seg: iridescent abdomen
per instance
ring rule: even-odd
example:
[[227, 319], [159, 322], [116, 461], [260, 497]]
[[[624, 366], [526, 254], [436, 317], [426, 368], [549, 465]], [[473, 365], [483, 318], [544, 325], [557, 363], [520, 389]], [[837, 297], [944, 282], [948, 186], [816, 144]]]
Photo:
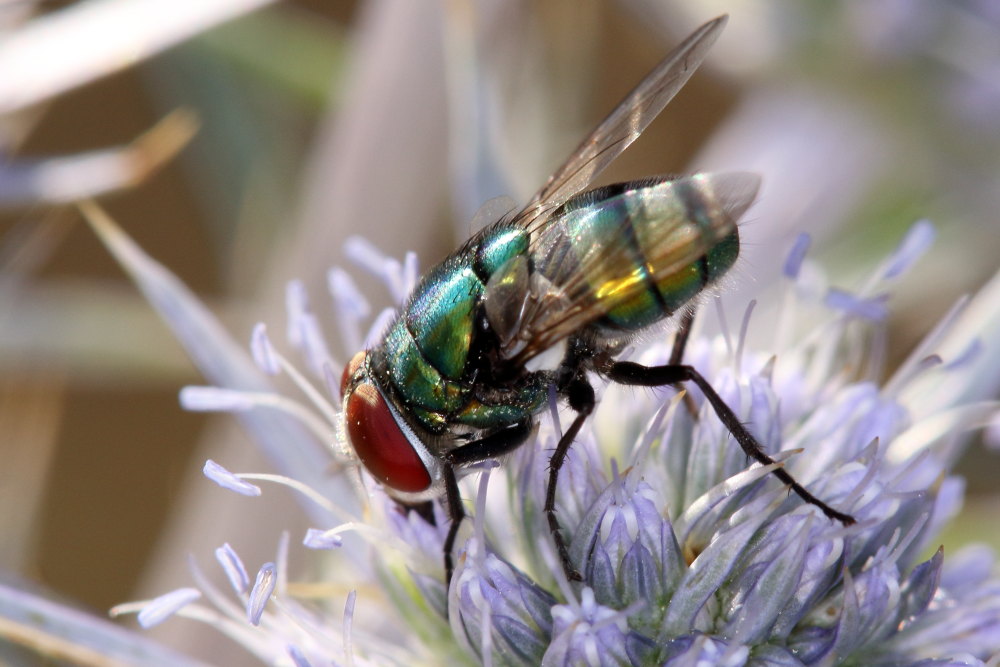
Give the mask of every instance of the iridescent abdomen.
[[[541, 251], [534, 255], [535, 269], [566, 291], [569, 302], [595, 302], [603, 306], [603, 316], [594, 320], [590, 326], [609, 335], [626, 334], [643, 329], [671, 315], [731, 267], [739, 254], [739, 240], [736, 226], [707, 185], [697, 177], [669, 181], [663, 180], [627, 183], [589, 191], [567, 202]], [[602, 259], [614, 255], [614, 262]]]

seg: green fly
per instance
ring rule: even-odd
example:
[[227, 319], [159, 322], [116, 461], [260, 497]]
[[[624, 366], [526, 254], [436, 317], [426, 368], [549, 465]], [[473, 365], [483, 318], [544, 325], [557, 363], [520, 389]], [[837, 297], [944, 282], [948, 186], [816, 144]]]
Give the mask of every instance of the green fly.
[[[443, 494], [452, 524], [443, 548], [447, 580], [453, 571], [452, 548], [464, 513], [456, 473], [477, 462], [503, 457], [528, 440], [537, 415], [546, 407], [550, 386], [577, 414], [552, 453], [544, 511], [567, 577], [579, 579], [556, 520], [555, 495], [560, 468], [575, 437], [595, 406], [592, 374], [620, 384], [656, 386], [693, 382], [749, 457], [766, 465], [774, 462], [707, 381], [681, 360], [693, 312], [690, 301], [734, 265], [740, 246], [737, 222], [756, 197], [760, 178], [749, 173], [701, 174], [680, 178], [650, 178], [580, 192], [647, 127], [697, 68], [727, 21], [725, 15], [703, 25], [668, 55], [581, 144], [521, 211], [499, 218], [426, 274], [376, 346], [355, 355], [343, 373], [341, 386], [346, 433], [361, 465], [401, 503], [426, 510], [428, 501]], [[681, 320], [670, 363], [650, 368], [615, 358], [631, 339], [676, 313]], [[854, 519], [824, 504], [779, 467], [773, 473], [807, 502], [819, 507], [827, 516], [849, 525]], [[557, 345], [566, 346], [559, 365], [530, 371], [527, 363]]]

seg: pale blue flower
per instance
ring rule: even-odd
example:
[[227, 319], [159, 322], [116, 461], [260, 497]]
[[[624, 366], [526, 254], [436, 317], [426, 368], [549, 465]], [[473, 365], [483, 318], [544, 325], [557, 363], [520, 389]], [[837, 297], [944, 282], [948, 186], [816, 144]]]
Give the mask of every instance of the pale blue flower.
[[[309, 549], [334, 550], [353, 562], [353, 589], [378, 584], [393, 604], [382, 608], [388, 626], [362, 630], [353, 611], [376, 601], [351, 594], [347, 612], [320, 612], [298, 602], [282, 586], [282, 565], [266, 564], [252, 589], [238, 557], [227, 545], [216, 553], [250, 622], [266, 636], [247, 647], [262, 657], [290, 656], [295, 664], [352, 659], [361, 664], [435, 664], [435, 660], [478, 660], [488, 664], [857, 665], [983, 664], [1000, 650], [1000, 580], [993, 577], [994, 555], [981, 546], [946, 555], [935, 547], [934, 534], [960, 507], [964, 484], [947, 471], [964, 430], [990, 423], [997, 411], [996, 403], [910, 405], [911, 388], [926, 380], [955, 382], [974, 375], [972, 355], [987, 353], [968, 336], [958, 355], [939, 357], [924, 347], [887, 382], [878, 383], [880, 336], [892, 282], [912, 266], [933, 240], [932, 228], [921, 222], [856, 292], [816, 286], [828, 282], [807, 255], [808, 238], [797, 241], [785, 265], [786, 294], [770, 332], [783, 348], [756, 350], [748, 341], [759, 320], [747, 313], [738, 336], [693, 337], [687, 355], [777, 460], [775, 466], [750, 465], [696, 388], [690, 390], [696, 413], [674, 391], [604, 387], [595, 417], [582, 431], [561, 474], [557, 513], [584, 582], [569, 584], [558, 564], [541, 510], [548, 462], [564, 418], [555, 403], [533, 438], [498, 469], [482, 464], [473, 517], [461, 530], [451, 589], [444, 586], [441, 551], [448, 519], [439, 505], [431, 522], [396, 505], [338, 446], [329, 455], [357, 481], [369, 508], [361, 515], [346, 514], [295, 479], [230, 473], [217, 466], [205, 466], [212, 480], [239, 491], [248, 479], [281, 482], [306, 493], [327, 510], [332, 522], [310, 530], [303, 541]], [[288, 372], [315, 408], [280, 407], [334, 437], [338, 419], [336, 397], [337, 376], [301, 287], [289, 288], [290, 330], [312, 376], [299, 374], [258, 326], [252, 338], [262, 369]], [[857, 525], [845, 527], [805, 504], [768, 473], [781, 464], [825, 502], [856, 517]], [[367, 264], [401, 300], [416, 278], [415, 266], [380, 259], [373, 247], [355, 242]], [[192, 593], [183, 591], [151, 604], [160, 616], [178, 607], [165, 604], [192, 596], [183, 612], [227, 629], [236, 619], [210, 615]], [[340, 636], [306, 637], [293, 628], [336, 623], [340, 613], [350, 631]], [[246, 411], [246, 404], [223, 392], [217, 399], [189, 401], [191, 407]], [[670, 348], [656, 343], [632, 357], [646, 364], [664, 363]], [[283, 405], [265, 393], [237, 392], [259, 409]], [[938, 346], [957, 322], [953, 311], [927, 342]], [[223, 613], [232, 606], [217, 591], [205, 596]], [[371, 312], [367, 305], [343, 304], [352, 317]], [[360, 299], [356, 291], [343, 288], [346, 302]], [[357, 331], [357, 341], [377, 335]]]

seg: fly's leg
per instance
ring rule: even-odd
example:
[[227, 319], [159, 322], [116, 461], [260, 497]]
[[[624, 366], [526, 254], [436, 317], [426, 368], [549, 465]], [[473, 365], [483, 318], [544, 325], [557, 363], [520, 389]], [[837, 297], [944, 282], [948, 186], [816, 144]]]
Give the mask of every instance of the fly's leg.
[[[691, 366], [676, 364], [648, 367], [636, 363], [623, 361], [610, 363], [603, 371], [610, 380], [622, 384], [644, 386], [674, 385], [688, 381], [693, 382], [702, 392], [724, 425], [737, 441], [747, 456], [765, 465], [774, 464], [774, 460], [766, 454], [761, 446], [740, 421], [736, 415], [701, 374]], [[816, 497], [800, 484], [782, 466], [773, 470], [773, 474], [806, 502], [817, 507], [828, 517], [847, 525], [855, 524], [855, 520], [852, 516], [835, 510]]]
[[577, 415], [558, 443], [549, 463], [549, 474], [544, 509], [550, 531], [567, 578], [572, 581], [582, 581], [582, 577], [570, 559], [568, 547], [562, 535], [556, 514], [555, 504], [558, 475], [564, 463], [570, 447], [578, 434], [584, 422], [594, 409], [595, 401], [594, 390], [582, 374], [578, 374], [568, 385], [563, 392]]
[[453, 465], [444, 465], [444, 478], [446, 505], [450, 521], [449, 529], [443, 547], [443, 553], [446, 589], [450, 588], [450, 584], [454, 571], [454, 564], [452, 552], [460, 524], [465, 517], [465, 513], [460, 494]]
[[524, 443], [531, 433], [533, 424], [531, 419], [525, 419], [501, 430], [470, 442], [448, 452], [445, 457], [444, 474], [445, 498], [450, 521], [450, 527], [443, 546], [446, 586], [449, 586], [454, 572], [453, 548], [461, 522], [466, 515], [462, 502], [455, 472], [457, 467], [500, 457], [512, 451]]
[[[668, 363], [669, 366], [677, 366], [682, 363], [683, 357], [692, 327], [695, 314], [694, 306], [685, 311], [679, 323], [674, 339], [671, 354]], [[685, 393], [683, 399], [685, 406], [692, 417], [697, 419], [697, 407], [690, 393]], [[681, 383], [673, 383], [673, 387], [679, 392], [683, 389]]]
[[668, 365], [673, 366], [680, 365], [682, 361], [693, 323], [695, 312], [693, 306], [685, 311], [678, 325], [673, 344], [671, 354]]

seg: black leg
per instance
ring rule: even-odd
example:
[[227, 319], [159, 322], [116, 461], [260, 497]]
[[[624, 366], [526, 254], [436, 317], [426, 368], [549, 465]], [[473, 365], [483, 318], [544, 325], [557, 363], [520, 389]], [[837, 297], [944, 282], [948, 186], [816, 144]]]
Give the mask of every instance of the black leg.
[[678, 325], [673, 344], [671, 355], [668, 363], [672, 366], [680, 365], [682, 361], [687, 342], [689, 337], [693, 322], [695, 312], [693, 308], [685, 311]]
[[[614, 362], [604, 371], [610, 380], [621, 384], [647, 386], [672, 385], [689, 380], [699, 387], [723, 424], [737, 441], [747, 456], [765, 465], [773, 464], [774, 460], [766, 454], [761, 446], [740, 421], [736, 415], [700, 373], [690, 366], [682, 365], [669, 365], [653, 367], [647, 367], [631, 362]], [[806, 502], [820, 508], [827, 517], [837, 520], [846, 525], [855, 524], [855, 519], [849, 515], [835, 510], [817, 498], [801, 485], [783, 467], [778, 467], [772, 473], [786, 484]]]
[[445, 456], [446, 460], [454, 466], [462, 466], [500, 457], [511, 452], [524, 443], [531, 433], [534, 424], [530, 418], [526, 419], [451, 450]]
[[[685, 311], [679, 324], [675, 336], [670, 357], [668, 363], [669, 366], [676, 366], [682, 363], [687, 342], [692, 328], [695, 311], [693, 307]], [[685, 393], [683, 399], [685, 406], [692, 417], [697, 419], [697, 407], [690, 393]], [[673, 387], [679, 392], [684, 388], [679, 383], [673, 383]]]
[[446, 504], [451, 523], [443, 548], [446, 579], [445, 584], [449, 587], [454, 570], [454, 564], [452, 552], [460, 525], [466, 515], [463, 506], [455, 472], [456, 467], [499, 457], [512, 451], [524, 443], [530, 434], [533, 424], [529, 418], [499, 431], [487, 435], [450, 451], [445, 455], [444, 478]]
[[558, 476], [570, 448], [584, 422], [593, 410], [595, 403], [594, 391], [583, 375], [579, 374], [570, 383], [564, 392], [568, 399], [571, 407], [579, 413], [559, 441], [549, 463], [549, 473], [544, 510], [553, 540], [567, 578], [572, 581], [582, 581], [582, 577], [570, 559], [568, 547], [563, 537], [556, 515], [555, 504]]
[[450, 520], [449, 530], [443, 545], [446, 588], [450, 587], [450, 583], [454, 572], [454, 564], [452, 551], [458, 530], [465, 514], [453, 466], [449, 464], [444, 466], [445, 497]]

